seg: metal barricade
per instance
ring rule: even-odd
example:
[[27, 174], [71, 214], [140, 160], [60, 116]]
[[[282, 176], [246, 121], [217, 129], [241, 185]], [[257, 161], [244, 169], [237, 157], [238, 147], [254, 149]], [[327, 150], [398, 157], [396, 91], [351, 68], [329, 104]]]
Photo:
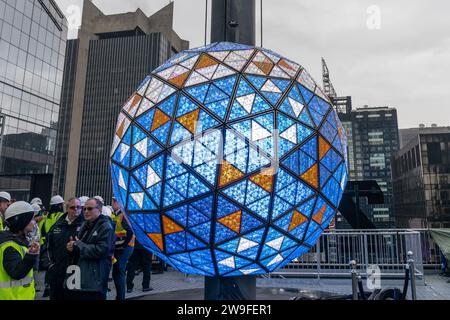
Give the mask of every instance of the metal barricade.
[[[294, 260], [283, 268], [271, 274], [281, 276], [294, 276], [323, 277], [349, 277], [349, 262], [355, 259], [360, 267], [360, 276], [366, 277], [369, 266], [376, 265], [380, 270], [382, 277], [402, 278], [408, 258], [407, 253], [412, 251], [416, 257], [423, 257], [422, 248], [421, 231], [391, 229], [393, 230], [339, 230], [327, 231], [322, 234], [315, 246], [311, 251]], [[423, 279], [424, 268], [422, 259], [417, 259], [415, 265], [415, 274], [419, 279]]]

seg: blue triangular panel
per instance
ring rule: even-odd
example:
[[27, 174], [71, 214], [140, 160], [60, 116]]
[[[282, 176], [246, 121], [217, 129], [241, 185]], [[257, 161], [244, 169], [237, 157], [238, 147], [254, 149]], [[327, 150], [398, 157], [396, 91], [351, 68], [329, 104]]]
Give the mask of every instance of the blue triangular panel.
[[211, 223], [209, 222], [202, 224], [195, 227], [190, 228], [190, 231], [195, 234], [200, 238], [204, 240], [205, 242], [209, 243], [210, 239], [210, 233]]
[[219, 243], [234, 237], [238, 234], [218, 222], [216, 222], [215, 242], [215, 243]]
[[180, 207], [172, 210], [167, 211], [166, 214], [169, 217], [173, 220], [178, 224], [184, 226], [182, 227], [186, 227], [187, 223], [187, 211], [188, 209], [187, 205], [184, 205]]

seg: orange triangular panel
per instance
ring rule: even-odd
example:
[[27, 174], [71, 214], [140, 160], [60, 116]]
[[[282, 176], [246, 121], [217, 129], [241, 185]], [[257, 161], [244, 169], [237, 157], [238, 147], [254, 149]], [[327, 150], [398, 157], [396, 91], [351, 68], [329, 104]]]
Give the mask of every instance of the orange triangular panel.
[[314, 215], [313, 220], [319, 224], [322, 224], [323, 217], [326, 209], [326, 205], [322, 205], [324, 206]]
[[293, 230], [305, 222], [308, 221], [308, 218], [303, 215], [296, 210], [295, 209], [288, 229], [289, 232]]
[[268, 192], [271, 192], [273, 187], [273, 180], [275, 171], [273, 168], [269, 168], [261, 171], [261, 172], [250, 177], [250, 180]]
[[264, 74], [268, 75], [271, 71], [273, 67], [273, 63], [268, 59], [266, 58], [263, 62], [259, 62], [255, 61], [253, 62]]
[[162, 217], [163, 224], [163, 228], [165, 236], [166, 235], [183, 231], [184, 229], [172, 220], [169, 218], [165, 216]]
[[165, 114], [165, 113], [158, 109], [156, 109], [152, 124], [150, 131], [153, 131], [157, 129], [165, 124], [170, 121], [170, 117]]
[[162, 234], [160, 233], [148, 233], [148, 236], [161, 251], [163, 250], [163, 243]]
[[330, 149], [331, 147], [331, 145], [321, 136], [319, 136], [319, 160], [323, 160], [322, 159]]
[[289, 69], [293, 71], [296, 71], [292, 66], [287, 63], [286, 62], [284, 59], [281, 59], [278, 63], [279, 66]]
[[135, 94], [131, 100], [132, 100], [132, 101], [127, 111], [129, 114], [130, 112], [140, 100], [141, 98], [141, 96], [140, 96], [136, 94]]
[[241, 232], [240, 231], [242, 212], [241, 210], [240, 210], [233, 213], [218, 220], [223, 225], [237, 233]]
[[123, 120], [120, 125], [118, 129], [117, 130], [116, 134], [121, 138], [123, 138], [124, 133], [125, 121]]
[[244, 176], [244, 173], [242, 172], [231, 164], [228, 161], [224, 160], [221, 166], [220, 172], [220, 176], [219, 185], [221, 187], [232, 182], [237, 180]]
[[169, 82], [175, 85], [180, 88], [182, 87], [185, 81], [189, 75], [189, 71], [188, 71], [173, 78], [169, 80]]
[[184, 115], [177, 118], [177, 121], [193, 134], [195, 134], [197, 122], [199, 117], [199, 108], [195, 110], [190, 112]]
[[218, 64], [219, 63], [207, 55], [202, 55], [197, 64], [196, 68], [195, 68], [196, 70], [214, 65]]
[[318, 167], [317, 163], [316, 163], [303, 174], [300, 176], [302, 180], [303, 180], [307, 182], [316, 188], [320, 187], [319, 186], [318, 171]]

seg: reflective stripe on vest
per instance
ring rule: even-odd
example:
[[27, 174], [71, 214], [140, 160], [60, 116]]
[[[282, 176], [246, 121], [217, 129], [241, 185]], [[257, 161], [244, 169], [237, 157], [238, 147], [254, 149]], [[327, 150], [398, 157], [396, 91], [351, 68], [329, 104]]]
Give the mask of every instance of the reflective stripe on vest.
[[33, 282], [33, 279], [28, 277], [27, 277], [20, 280], [12, 280], [8, 282], [0, 282], [0, 289], [7, 288], [12, 288], [24, 286], [25, 287], [29, 285]]
[[135, 238], [136, 238], [134, 234], [133, 235], [129, 243], [128, 244], [129, 246], [134, 247], [135, 245]]
[[4, 253], [7, 248], [11, 247], [18, 251], [23, 259], [26, 253], [27, 248], [18, 244], [13, 241], [8, 241], [0, 245], [0, 300], [34, 300], [35, 296], [35, 291], [33, 273], [33, 269], [31, 269], [27, 275], [23, 278], [19, 280], [12, 279], [3, 267]]

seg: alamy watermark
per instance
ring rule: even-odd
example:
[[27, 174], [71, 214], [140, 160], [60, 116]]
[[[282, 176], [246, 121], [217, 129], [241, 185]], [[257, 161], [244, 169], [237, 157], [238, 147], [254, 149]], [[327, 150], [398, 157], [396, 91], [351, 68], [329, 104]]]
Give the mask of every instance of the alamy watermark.
[[381, 7], [377, 5], [371, 5], [367, 8], [367, 12], [366, 10], [368, 16], [366, 22], [367, 28], [370, 30], [380, 30], [381, 28]]

